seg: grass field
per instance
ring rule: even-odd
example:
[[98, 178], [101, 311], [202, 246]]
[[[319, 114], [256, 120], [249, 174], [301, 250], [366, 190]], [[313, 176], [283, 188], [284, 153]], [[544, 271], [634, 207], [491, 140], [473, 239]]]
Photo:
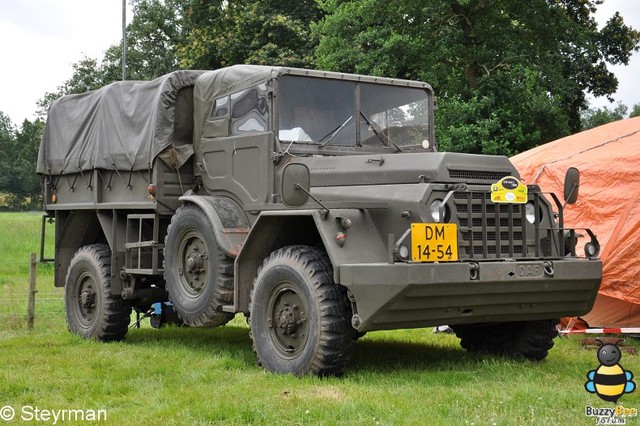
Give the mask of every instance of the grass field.
[[[354, 358], [343, 378], [318, 379], [311, 377], [297, 378], [263, 372], [256, 364], [244, 318], [238, 316], [227, 326], [211, 329], [164, 328], [156, 331], [146, 323], [139, 329], [131, 329], [124, 342], [107, 344], [85, 341], [67, 333], [61, 289], [53, 289], [53, 265], [39, 264], [35, 329], [28, 333], [25, 320], [30, 252], [39, 251], [40, 214], [0, 213], [0, 405], [13, 407], [20, 425], [21, 407], [36, 407], [41, 410], [106, 410], [107, 424], [247, 424], [478, 425], [594, 425], [597, 419], [585, 417], [585, 406], [614, 407], [583, 390], [587, 372], [598, 366], [595, 350], [581, 349], [579, 337], [558, 339], [548, 358], [539, 363], [470, 355], [462, 350], [454, 336], [432, 333], [430, 329], [370, 333], [356, 343]], [[620, 364], [640, 377], [640, 357], [624, 354]], [[625, 407], [640, 408], [640, 390], [622, 397], [621, 402]], [[628, 424], [640, 424], [640, 417], [626, 419]], [[627, 343], [640, 349], [638, 342], [627, 338]], [[52, 242], [47, 241], [48, 254], [52, 253]], [[41, 424], [54, 424], [52, 418]]]

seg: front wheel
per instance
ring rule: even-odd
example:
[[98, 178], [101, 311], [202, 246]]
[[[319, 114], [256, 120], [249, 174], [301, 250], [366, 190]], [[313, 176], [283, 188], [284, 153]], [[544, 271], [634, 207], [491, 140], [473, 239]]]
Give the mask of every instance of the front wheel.
[[127, 333], [130, 320], [131, 306], [125, 304], [121, 297], [111, 293], [111, 252], [108, 246], [97, 244], [82, 247], [75, 254], [70, 264], [65, 283], [65, 307], [68, 327], [71, 332], [85, 338], [103, 341], [118, 341], [123, 339]]
[[251, 336], [259, 364], [272, 372], [293, 374], [299, 376], [309, 373], [319, 376], [342, 375], [352, 352], [350, 308], [345, 288], [334, 283], [332, 267], [325, 253], [310, 246], [289, 246], [275, 251], [265, 260], [258, 273], [251, 296], [250, 315]]
[[524, 358], [535, 361], [543, 360], [548, 354], [548, 352], [554, 345], [553, 339], [558, 335], [556, 327], [558, 320], [538, 320], [534, 321], [525, 321], [501, 323], [458, 325], [450, 326], [461, 340], [461, 346], [471, 352], [483, 352], [503, 356]]

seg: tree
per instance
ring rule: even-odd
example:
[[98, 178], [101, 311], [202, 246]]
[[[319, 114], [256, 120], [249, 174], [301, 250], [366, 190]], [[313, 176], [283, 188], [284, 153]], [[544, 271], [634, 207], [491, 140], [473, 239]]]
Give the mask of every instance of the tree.
[[[321, 13], [314, 0], [262, 0], [258, 1], [240, 0], [133, 0], [134, 17], [127, 27], [127, 79], [149, 80], [180, 68], [203, 69], [214, 69], [240, 63], [245, 63], [296, 66], [310, 66], [313, 62], [314, 49], [317, 43], [311, 36], [310, 23], [321, 18]], [[108, 48], [101, 60], [85, 57], [73, 65], [73, 75], [53, 92], [45, 94], [38, 103], [40, 117], [44, 117], [54, 100], [66, 94], [81, 93], [92, 90], [121, 79], [122, 50], [120, 44], [115, 44]]]
[[326, 0], [320, 3], [326, 16], [313, 28], [319, 44], [315, 52], [320, 68], [425, 80], [433, 85], [439, 97], [439, 111], [436, 130], [442, 148], [478, 152], [512, 154], [581, 129], [580, 111], [586, 107], [585, 95], [606, 96], [616, 92], [617, 80], [607, 68], [607, 64], [627, 64], [631, 53], [638, 48], [640, 33], [625, 25], [621, 16], [616, 13], [600, 31], [593, 17], [600, 0], [533, 0], [525, 3], [506, 0], [417, 0], [409, 4], [396, 0]]
[[591, 108], [584, 111], [581, 118], [582, 122], [582, 126], [584, 130], [594, 128], [605, 124], [624, 119], [627, 115], [628, 107], [619, 102], [614, 109], [610, 110], [607, 106], [600, 108]]
[[106, 78], [104, 70], [97, 60], [85, 56], [80, 60], [72, 65], [73, 73], [71, 77], [59, 86], [55, 92], [47, 92], [41, 99], [37, 101], [37, 114], [40, 119], [44, 119], [54, 101], [65, 95], [83, 93], [88, 91], [97, 89], [107, 84], [112, 82], [110, 79]]
[[312, 65], [314, 49], [317, 43], [311, 34], [310, 23], [320, 19], [322, 15], [314, 0], [238, 0], [234, 1], [218, 0], [193, 0], [185, 16], [185, 25], [188, 30], [186, 42], [180, 49], [183, 68], [212, 69], [243, 63], [276, 65], [306, 67]]
[[636, 104], [634, 104], [631, 111], [629, 115], [630, 119], [632, 117], [639, 117], [640, 115], [640, 103]]
[[2, 112], [0, 112], [0, 193], [7, 193], [12, 181], [11, 171], [12, 157], [12, 150], [15, 138], [15, 129], [13, 124], [8, 116]]
[[35, 173], [38, 157], [38, 152], [44, 129], [44, 122], [40, 120], [36, 120], [32, 122], [28, 120], [24, 120], [19, 130], [16, 134], [15, 145], [15, 155], [14, 159], [15, 169], [14, 177], [16, 181], [12, 192], [16, 197], [17, 201], [15, 207], [23, 208], [39, 208], [42, 206], [40, 177]]
[[[178, 49], [184, 42], [183, 14], [190, 0], [132, 0], [134, 17], [127, 27], [127, 80], [149, 80], [173, 71], [179, 68]], [[104, 57], [100, 60], [94, 58], [84, 57], [72, 65], [73, 69], [72, 76], [60, 85], [55, 92], [48, 92], [37, 102], [39, 118], [44, 118], [53, 102], [60, 97], [68, 94], [81, 93], [96, 89], [122, 79], [122, 48], [120, 43], [110, 46], [106, 51]]]
[[[127, 80], [149, 80], [176, 70], [180, 67], [179, 49], [184, 44], [186, 29], [184, 25], [184, 16], [191, 2], [187, 0], [133, 0], [133, 18], [127, 27], [127, 61], [126, 66]], [[122, 52], [121, 44], [114, 44], [106, 52], [101, 65], [104, 79], [111, 81], [121, 80]]]
[[4, 204], [11, 209], [15, 210], [41, 207], [41, 190], [40, 177], [35, 173], [39, 146], [44, 126], [42, 121], [38, 120], [31, 122], [25, 119], [20, 129], [16, 130], [7, 116], [0, 112], [0, 193], [4, 193]]

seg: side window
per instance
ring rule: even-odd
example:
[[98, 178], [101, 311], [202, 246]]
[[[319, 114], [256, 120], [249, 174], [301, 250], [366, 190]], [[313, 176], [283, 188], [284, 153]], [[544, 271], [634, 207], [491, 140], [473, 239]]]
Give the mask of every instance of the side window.
[[226, 97], [219, 98], [214, 101], [212, 109], [210, 116], [210, 119], [220, 119], [229, 117], [229, 96], [224, 96]]
[[269, 111], [269, 107], [266, 84], [262, 84], [255, 87], [230, 95], [231, 111], [230, 115], [231, 121], [231, 133], [234, 135], [265, 132], [269, 130], [269, 122], [268, 117]]

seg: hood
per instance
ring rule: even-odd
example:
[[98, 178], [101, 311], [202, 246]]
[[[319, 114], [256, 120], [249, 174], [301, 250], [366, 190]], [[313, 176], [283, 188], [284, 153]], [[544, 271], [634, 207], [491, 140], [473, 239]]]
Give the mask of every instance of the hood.
[[311, 187], [359, 185], [407, 184], [424, 182], [433, 183], [453, 183], [488, 184], [496, 182], [502, 178], [511, 175], [519, 178], [519, 175], [507, 157], [453, 153], [401, 153], [397, 154], [384, 154], [325, 157], [297, 157], [295, 161], [307, 165], [311, 173]]

